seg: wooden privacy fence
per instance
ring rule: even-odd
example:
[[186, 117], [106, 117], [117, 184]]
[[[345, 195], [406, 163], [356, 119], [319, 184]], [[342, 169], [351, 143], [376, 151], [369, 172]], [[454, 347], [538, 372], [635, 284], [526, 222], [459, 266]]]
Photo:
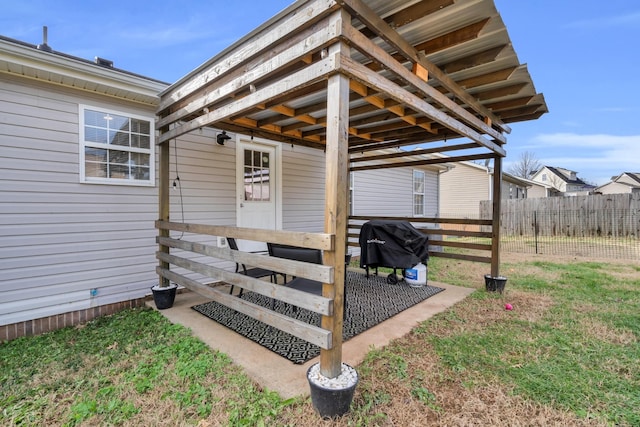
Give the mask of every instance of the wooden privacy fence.
[[[501, 236], [548, 236], [638, 238], [640, 234], [640, 194], [630, 194], [598, 195], [569, 197], [558, 197], [502, 200], [501, 211]], [[486, 218], [491, 216], [491, 201], [482, 201], [480, 205], [480, 218]]]

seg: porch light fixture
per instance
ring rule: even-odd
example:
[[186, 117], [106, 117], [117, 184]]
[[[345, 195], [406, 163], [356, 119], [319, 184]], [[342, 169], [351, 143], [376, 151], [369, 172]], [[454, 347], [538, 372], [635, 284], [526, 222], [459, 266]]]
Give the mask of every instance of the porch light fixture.
[[227, 139], [228, 140], [232, 138], [226, 134], [226, 131], [222, 131], [222, 133], [221, 133], [216, 136], [216, 140], [219, 145], [224, 145], [224, 143]]

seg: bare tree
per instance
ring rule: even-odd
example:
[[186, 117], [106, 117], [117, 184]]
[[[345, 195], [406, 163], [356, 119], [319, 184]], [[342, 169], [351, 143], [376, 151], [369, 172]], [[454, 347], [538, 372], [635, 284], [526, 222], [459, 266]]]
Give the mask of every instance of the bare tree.
[[538, 171], [542, 166], [541, 164], [533, 152], [526, 151], [521, 153], [519, 160], [511, 166], [507, 172], [512, 175], [528, 179], [532, 177], [534, 173]]

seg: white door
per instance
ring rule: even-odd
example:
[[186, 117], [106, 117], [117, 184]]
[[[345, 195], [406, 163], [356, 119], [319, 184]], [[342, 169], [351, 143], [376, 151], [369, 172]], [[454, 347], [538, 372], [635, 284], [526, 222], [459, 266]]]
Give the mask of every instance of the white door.
[[[237, 223], [239, 227], [243, 227], [267, 229], [276, 229], [282, 227], [279, 219], [280, 201], [278, 188], [279, 172], [278, 146], [267, 141], [262, 142], [250, 141], [241, 139], [237, 146]], [[247, 240], [238, 240], [239, 249], [245, 251], [267, 251], [266, 243]]]

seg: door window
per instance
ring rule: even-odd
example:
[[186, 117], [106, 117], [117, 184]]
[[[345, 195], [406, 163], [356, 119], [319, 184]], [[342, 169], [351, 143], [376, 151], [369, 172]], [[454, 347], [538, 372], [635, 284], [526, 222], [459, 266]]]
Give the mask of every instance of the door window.
[[244, 200], [256, 202], [268, 202], [271, 198], [270, 190], [271, 160], [269, 152], [249, 149], [244, 149]]

